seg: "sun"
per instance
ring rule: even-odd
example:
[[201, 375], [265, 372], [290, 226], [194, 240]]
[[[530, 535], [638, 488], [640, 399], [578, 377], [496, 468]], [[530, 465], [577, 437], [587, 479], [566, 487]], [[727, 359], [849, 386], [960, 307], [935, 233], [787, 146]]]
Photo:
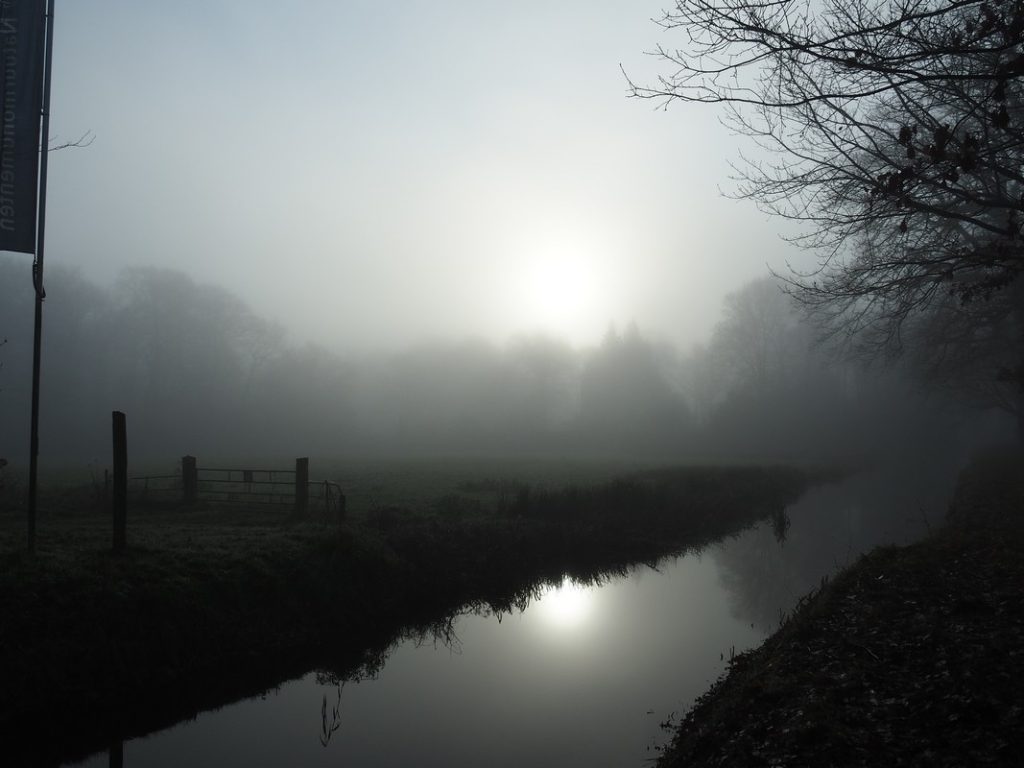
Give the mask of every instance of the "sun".
[[592, 276], [585, 261], [576, 254], [568, 253], [553, 253], [542, 256], [529, 265], [528, 277], [533, 309], [543, 316], [563, 318], [577, 314], [587, 303], [593, 291]]
[[513, 310], [524, 330], [549, 333], [575, 343], [590, 341], [599, 336], [608, 321], [604, 300], [607, 287], [602, 275], [602, 266], [596, 253], [580, 245], [562, 240], [544, 244], [523, 255], [516, 267], [517, 280], [513, 284]]

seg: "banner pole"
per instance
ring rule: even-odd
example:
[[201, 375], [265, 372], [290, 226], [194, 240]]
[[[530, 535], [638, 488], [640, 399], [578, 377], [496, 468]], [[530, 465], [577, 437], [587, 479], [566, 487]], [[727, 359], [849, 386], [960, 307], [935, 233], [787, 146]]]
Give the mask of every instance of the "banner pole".
[[33, 375], [32, 384], [28, 516], [28, 552], [34, 552], [36, 545], [36, 527], [39, 426], [39, 415], [42, 321], [42, 306], [45, 295], [43, 284], [47, 174], [54, 12], [55, 0], [47, 0], [42, 120], [39, 142], [40, 151], [39, 186], [37, 213], [36, 252], [33, 267], [33, 281], [35, 296], [33, 351]]

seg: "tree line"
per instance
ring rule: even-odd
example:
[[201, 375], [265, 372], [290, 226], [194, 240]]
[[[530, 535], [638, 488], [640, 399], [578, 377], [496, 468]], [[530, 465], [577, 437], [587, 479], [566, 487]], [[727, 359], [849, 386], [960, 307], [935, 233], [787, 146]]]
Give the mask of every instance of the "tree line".
[[[314, 345], [294, 343], [281, 326], [262, 318], [227, 290], [197, 283], [180, 272], [143, 268], [125, 270], [111, 286], [100, 286], [75, 271], [54, 269], [49, 279], [44, 352], [41, 454], [49, 463], [105, 462], [109, 451], [109, 413], [117, 409], [128, 413], [132, 456], [159, 460], [189, 454], [226, 457], [462, 454], [639, 457], [679, 460], [852, 460], [909, 437], [950, 440], [965, 412], [947, 399], [926, 399], [904, 375], [872, 373], [859, 363], [833, 360], [815, 342], [815, 330], [769, 277], [746, 285], [725, 299], [719, 324], [706, 345], [684, 352], [646, 337], [634, 326], [610, 330], [596, 347], [578, 350], [549, 337], [522, 337], [500, 344], [471, 339], [417, 345], [398, 353], [351, 357]], [[9, 341], [0, 351], [0, 455], [18, 464], [27, 443], [31, 340], [31, 292], [24, 287], [22, 263], [0, 259], [0, 330]]]

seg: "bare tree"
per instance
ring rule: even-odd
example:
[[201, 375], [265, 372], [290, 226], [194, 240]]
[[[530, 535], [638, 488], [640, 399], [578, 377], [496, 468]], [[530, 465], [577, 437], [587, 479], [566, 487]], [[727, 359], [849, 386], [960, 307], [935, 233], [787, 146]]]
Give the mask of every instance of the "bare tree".
[[748, 388], [763, 394], [780, 385], [796, 369], [800, 369], [808, 341], [791, 299], [781, 291], [777, 281], [768, 276], [746, 284], [723, 299], [723, 318], [714, 329], [711, 344], [719, 363], [719, 385], [723, 394], [738, 388]]
[[[876, 352], [899, 353], [907, 322], [952, 300], [962, 305], [991, 299], [1014, 283], [1024, 265], [1021, 243], [1024, 206], [1024, 88], [1024, 4], [1019, 0], [679, 0], [660, 23], [682, 36], [682, 47], [655, 51], [673, 70], [653, 86], [631, 85], [635, 97], [724, 105], [726, 124], [753, 138], [759, 150], [736, 163], [739, 196], [752, 198], [768, 211], [801, 223], [795, 242], [818, 253], [818, 269], [786, 276], [793, 293], [839, 337]], [[997, 305], [1009, 314], [1023, 311], [1015, 301]]]

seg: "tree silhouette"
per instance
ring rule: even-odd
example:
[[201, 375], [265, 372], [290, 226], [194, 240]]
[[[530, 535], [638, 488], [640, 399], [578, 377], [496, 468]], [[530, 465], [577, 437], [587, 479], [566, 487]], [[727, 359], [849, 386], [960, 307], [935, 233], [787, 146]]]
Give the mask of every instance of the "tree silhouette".
[[[764, 209], [799, 223], [794, 242], [817, 252], [818, 269], [787, 277], [792, 291], [838, 339], [875, 353], [895, 354], [903, 350], [905, 324], [953, 300], [961, 305], [990, 300], [1014, 284], [1022, 268], [1024, 121], [1021, 77], [1024, 72], [1024, 6], [1017, 0], [679, 0], [660, 22], [683, 37], [683, 47], [656, 51], [674, 70], [652, 87], [630, 84], [636, 97], [725, 105], [725, 122], [753, 139], [760, 151], [737, 162], [738, 195], [756, 200]], [[1019, 301], [1001, 301], [999, 307], [1014, 317], [1023, 310]], [[976, 313], [990, 323], [992, 313]]]

